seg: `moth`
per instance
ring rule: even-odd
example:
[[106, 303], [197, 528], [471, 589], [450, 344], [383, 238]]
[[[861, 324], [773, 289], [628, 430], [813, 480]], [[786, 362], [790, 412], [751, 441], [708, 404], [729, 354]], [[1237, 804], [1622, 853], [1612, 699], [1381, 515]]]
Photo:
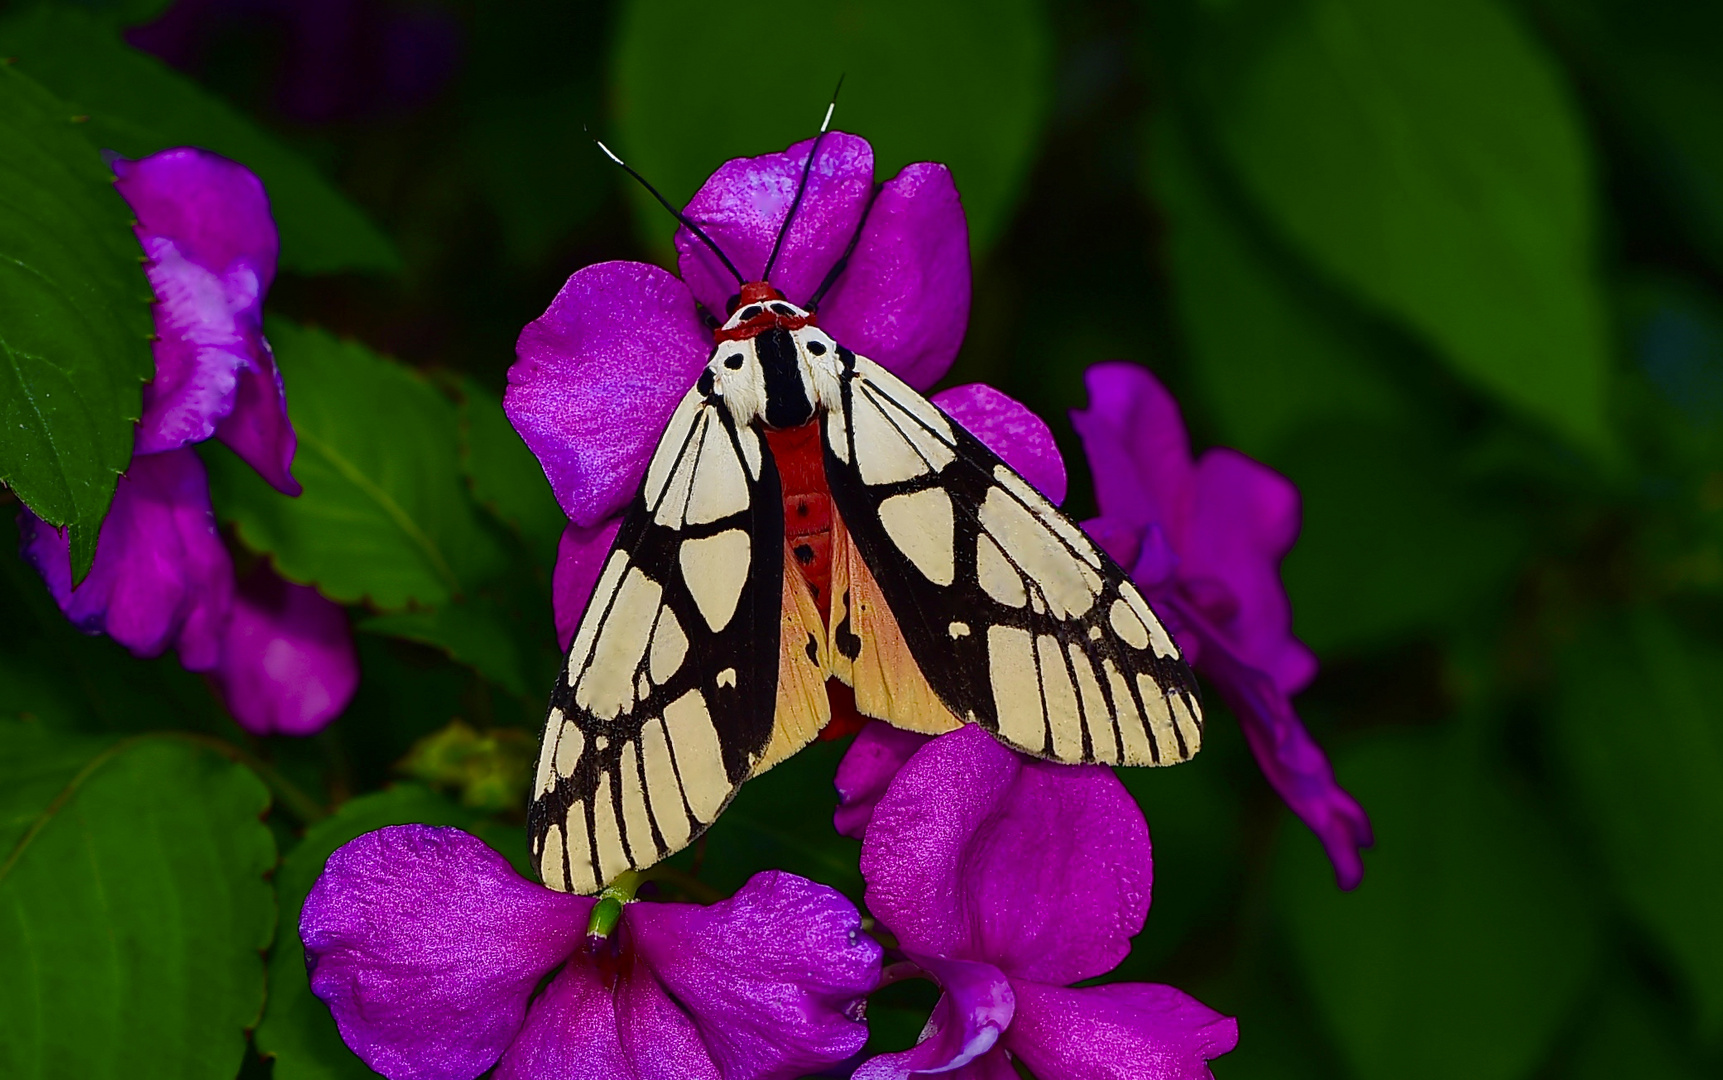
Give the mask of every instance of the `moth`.
[[841, 259], [805, 307], [790, 302], [767, 280], [745, 281], [709, 237], [666, 202], [666, 206], [729, 267], [741, 285], [706, 367], [675, 410], [653, 454], [577, 628], [550, 701], [528, 820], [532, 855], [547, 886], [594, 894], [624, 871], [645, 868], [688, 845], [716, 819], [740, 787], [812, 741], [830, 719], [829, 678], [852, 687], [859, 713], [934, 735], [973, 722], [1019, 752], [1060, 762], [1155, 766], [1185, 761], [1199, 750], [1204, 725], [1194, 680], [1169, 634], [1125, 572], [1072, 521], [968, 431], [880, 365], [847, 349], [818, 326], [817, 302], [842, 271]]

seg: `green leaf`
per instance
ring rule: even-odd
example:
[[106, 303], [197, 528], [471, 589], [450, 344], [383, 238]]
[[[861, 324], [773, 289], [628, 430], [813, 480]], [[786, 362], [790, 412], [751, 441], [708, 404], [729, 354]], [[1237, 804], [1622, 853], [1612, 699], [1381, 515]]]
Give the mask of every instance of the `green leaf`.
[[376, 225], [297, 153], [291, 152], [232, 107], [155, 58], [122, 43], [114, 28], [72, 8], [44, 6], [19, 12], [0, 23], [0, 50], [17, 58], [21, 68], [88, 114], [90, 139], [134, 159], [174, 146], [196, 145], [246, 164], [264, 182], [281, 236], [281, 267], [310, 274], [347, 270], [392, 272], [400, 268], [400, 256]]
[[[544, 692], [549, 681], [534, 679], [529, 673], [538, 674], [532, 641], [522, 640], [521, 625], [487, 597], [480, 596], [468, 602], [449, 602], [430, 610], [405, 611], [374, 616], [360, 621], [360, 630], [400, 638], [440, 648], [450, 656], [519, 698], [535, 698]], [[542, 619], [533, 621], [532, 629], [538, 629]], [[548, 606], [548, 597], [539, 598]]]
[[1537, 43], [1494, 0], [1305, 0], [1282, 8], [1250, 0], [1201, 16], [1203, 46], [1188, 59], [1214, 132], [1243, 185], [1287, 238], [1336, 280], [1428, 337], [1456, 371], [1496, 397], [1593, 450], [1609, 448], [1605, 417], [1609, 338], [1595, 264], [1595, 186], [1586, 138], [1561, 76]]
[[1369, 810], [1377, 839], [1361, 888], [1352, 894], [1339, 893], [1311, 835], [1294, 821], [1285, 823], [1276, 862], [1275, 891], [1297, 956], [1318, 1007], [1358, 1080], [1506, 1080], [1527, 1075], [1549, 1049], [1590, 974], [1596, 941], [1589, 886], [1564, 859], [1558, 834], [1537, 807], [1453, 734], [1426, 731], [1384, 734], [1336, 758], [1336, 774]]
[[519, 534], [547, 572], [556, 559], [559, 541], [567, 522], [541, 466], [503, 412], [501, 399], [470, 378], [461, 380], [462, 463], [478, 501]]
[[1452, 460], [1440, 450], [1420, 445], [1408, 430], [1335, 423], [1309, 430], [1271, 463], [1297, 483], [1303, 499], [1303, 529], [1283, 568], [1297, 635], [1318, 652], [1377, 649], [1417, 634], [1449, 630], [1489, 612], [1528, 550], [1528, 525], [1511, 507], [1485, 501], [1456, 482]]
[[93, 561], [96, 534], [132, 452], [132, 427], [141, 411], [141, 385], [154, 375], [149, 345], [151, 293], [125, 205], [97, 151], [71, 121], [75, 110], [8, 65], [0, 65], [0, 286], [0, 479], [37, 515], [51, 524], [72, 527], [73, 576], [80, 581]]
[[20, 558], [0, 558], [0, 607], [8, 616], [0, 621], [0, 717], [31, 719], [55, 730], [131, 734], [159, 728], [195, 728], [210, 734], [225, 735], [235, 730], [202, 676], [184, 670], [173, 655], [147, 660], [134, 657], [109, 637], [81, 634], [59, 610], [36, 573]]
[[268, 806], [267, 790], [255, 776], [205, 747], [174, 736], [142, 736], [96, 749], [88, 742], [61, 742], [28, 724], [0, 720], [0, 839], [10, 840], [0, 870], [0, 1011], [0, 1074], [13, 1078], [74, 1076], [227, 1080], [239, 1070], [247, 1032], [263, 1006], [264, 974], [258, 953], [270, 940], [276, 908], [265, 874], [276, 863], [273, 839], [259, 818]]
[[[1026, 179], [1051, 101], [1050, 27], [1039, 0], [1005, 0], [983, 5], [884, 0], [754, 6], [741, 18], [734, 9], [697, 0], [630, 1], [620, 13], [612, 83], [620, 153], [674, 202], [682, 205], [726, 158], [778, 151], [815, 133], [840, 72], [846, 79], [833, 127], [866, 137], [876, 150], [875, 179], [888, 180], [902, 165], [921, 160], [941, 161], [951, 168], [969, 220], [972, 250], [983, 253], [1002, 234]], [[641, 235], [668, 241], [673, 225], [651, 199], [635, 196]]]
[[292, 470], [305, 489], [297, 499], [279, 495], [233, 455], [218, 449], [206, 454], [216, 512], [237, 524], [240, 537], [251, 549], [272, 554], [277, 568], [291, 580], [315, 583], [327, 596], [347, 604], [366, 600], [385, 611], [416, 605], [437, 606], [471, 591], [505, 564], [504, 550], [485, 527], [461, 478], [456, 407], [416, 372], [357, 344], [277, 318], [266, 324], [281, 370], [299, 446]]
[[274, 1059], [274, 1080], [332, 1080], [376, 1075], [346, 1047], [326, 1006], [311, 993], [306, 974], [304, 949], [298, 932], [301, 907], [329, 857], [341, 845], [363, 833], [390, 825], [409, 823], [470, 827], [476, 816], [419, 785], [403, 785], [348, 801], [333, 815], [309, 829], [304, 839], [285, 856], [276, 878], [282, 913], [270, 958], [268, 1007], [254, 1037], [259, 1052]]
[[1563, 658], [1560, 705], [1549, 735], [1579, 794], [1617, 895], [1669, 954], [1695, 995], [1701, 1031], [1708, 1040], [1723, 1034], [1723, 928], [1716, 917], [1723, 891], [1723, 731], [1717, 702], [1723, 701], [1723, 648], [1683, 632], [1657, 611], [1642, 610], [1584, 632]]
[[1213, 179], [1192, 149], [1177, 117], [1159, 117], [1150, 129], [1146, 183], [1167, 216], [1166, 252], [1176, 308], [1198, 386], [1219, 421], [1225, 441], [1257, 457], [1267, 457], [1301, 427], [1321, 421], [1352, 419], [1391, 425], [1404, 419], [1408, 407], [1369, 349], [1374, 342], [1336, 310], [1334, 298], [1313, 287], [1251, 234], [1247, 221], [1220, 196]]

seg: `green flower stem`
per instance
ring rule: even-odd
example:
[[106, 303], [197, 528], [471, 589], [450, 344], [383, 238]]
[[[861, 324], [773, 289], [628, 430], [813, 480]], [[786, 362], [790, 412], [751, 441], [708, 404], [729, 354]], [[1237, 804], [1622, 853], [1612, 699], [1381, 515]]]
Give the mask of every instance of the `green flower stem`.
[[636, 891], [645, 880], [644, 875], [637, 871], [626, 871], [601, 892], [589, 920], [588, 937], [594, 939], [607, 938], [614, 930], [621, 917], [624, 905], [634, 900]]

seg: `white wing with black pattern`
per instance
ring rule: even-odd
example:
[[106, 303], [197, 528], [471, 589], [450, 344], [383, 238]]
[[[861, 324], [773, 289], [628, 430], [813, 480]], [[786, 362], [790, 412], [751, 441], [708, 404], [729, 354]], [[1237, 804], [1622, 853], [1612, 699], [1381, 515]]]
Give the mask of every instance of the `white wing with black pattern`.
[[[977, 723], [1021, 752], [1062, 762], [1160, 766], [1186, 760], [1199, 750], [1203, 724], [1195, 680], [1166, 630], [1125, 572], [1075, 524], [975, 437], [878, 364], [839, 348], [840, 402], [823, 414], [826, 475], [835, 505], [928, 684], [958, 719]], [[838, 652], [866, 647], [840, 624], [832, 640]], [[834, 611], [843, 612], [850, 598], [834, 597]]]
[[546, 885], [574, 893], [594, 893], [626, 869], [645, 867], [684, 847], [715, 819], [759, 761], [771, 738], [778, 676], [783, 564], [782, 502], [778, 474], [757, 430], [737, 423], [707, 377], [681, 401], [656, 449], [578, 626], [551, 698], [528, 818], [532, 855]]

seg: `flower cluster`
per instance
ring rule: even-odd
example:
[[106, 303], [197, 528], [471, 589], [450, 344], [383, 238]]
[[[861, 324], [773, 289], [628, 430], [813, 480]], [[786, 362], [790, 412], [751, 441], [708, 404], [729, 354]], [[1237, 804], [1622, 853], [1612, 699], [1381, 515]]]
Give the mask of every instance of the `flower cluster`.
[[132, 457], [99, 533], [94, 564], [82, 582], [73, 583], [66, 535], [24, 510], [19, 517], [23, 554], [38, 570], [66, 617], [87, 633], [105, 632], [138, 656], [157, 656], [172, 647], [188, 670], [209, 673], [238, 723], [254, 733], [310, 734], [339, 714], [357, 686], [357, 664], [344, 612], [312, 589], [283, 581], [263, 564], [240, 579], [217, 531], [204, 467], [192, 445], [213, 437], [226, 445], [274, 487], [292, 496], [301, 490], [289, 471], [296, 447], [280, 376], [262, 329], [261, 303], [274, 275], [278, 243], [263, 186], [246, 168], [204, 151], [182, 147], [135, 161], [115, 159], [116, 187], [132, 208], [155, 299], [154, 379], [145, 386]]
[[[494, 1066], [499, 1077], [684, 1075], [739, 1080], [816, 1073], [876, 1080], [940, 1073], [971, 1080], [1006, 1080], [1020, 1062], [1043, 1080], [1105, 1077], [1198, 1080], [1237, 1042], [1236, 1023], [1172, 987], [1144, 984], [1083, 985], [1116, 967], [1147, 918], [1152, 870], [1148, 825], [1110, 769], [1028, 760], [972, 725], [933, 739], [867, 722], [838, 767], [836, 829], [862, 840], [861, 869], [872, 930], [838, 893], [784, 873], [760, 875], [733, 898], [707, 908], [634, 901], [606, 918], [604, 905], [632, 899], [631, 884], [595, 902], [524, 883], [479, 842], [457, 831], [404, 826], [362, 836], [335, 853], [300, 919], [315, 992], [329, 1003], [348, 1045], [389, 1077], [468, 1078]], [[1241, 456], [1215, 450], [1193, 467], [1176, 408], [1145, 371], [1114, 364], [1090, 372], [1094, 405], [1076, 418], [1097, 477], [1103, 516], [1087, 528], [1137, 577], [1186, 650], [1238, 713], [1271, 781], [1323, 837], [1347, 881], [1368, 828], [1285, 702], [1314, 673], [1314, 660], [1292, 637], [1277, 565], [1297, 529], [1297, 496], [1287, 482]], [[582, 268], [521, 336], [504, 409], [542, 465], [569, 519], [556, 568], [554, 608], [565, 647], [666, 419], [711, 355], [704, 315], [725, 312], [731, 280], [685, 228], [677, 236], [681, 278], [646, 264], [615, 262]], [[792, 302], [803, 303], [856, 237], [846, 270], [819, 310], [820, 326], [924, 392], [949, 369], [965, 328], [970, 288], [966, 225], [952, 180], [941, 165], [917, 164], [876, 187], [869, 145], [836, 132], [823, 141], [771, 280]], [[794, 199], [811, 143], [777, 154], [726, 163], [685, 210], [750, 278], [760, 274]], [[1066, 470], [1045, 422], [998, 390], [974, 384], [945, 390], [932, 399], [1056, 502], [1064, 497]], [[907, 977], [931, 979], [943, 991], [917, 1046], [863, 1059], [862, 999], [883, 984]]]
[[1179, 409], [1167, 391], [1145, 370], [1122, 362], [1092, 367], [1086, 377], [1092, 405], [1071, 415], [1091, 463], [1101, 516], [1084, 527], [1133, 577], [1194, 668], [1207, 677], [1240, 722], [1258, 764], [1275, 790], [1323, 843], [1342, 889], [1355, 888], [1364, 872], [1359, 850], [1373, 842], [1369, 822], [1358, 802], [1338, 786], [1325, 755], [1309, 735], [1290, 704], [1290, 698], [1316, 675], [1316, 658], [1290, 633], [1291, 611], [1277, 568], [1296, 538], [1300, 522], [1299, 496], [1290, 481], [1235, 450], [1212, 448], [1193, 464]]
[[891, 975], [930, 977], [944, 991], [920, 1043], [907, 1051], [877, 1056], [855, 1072], [857, 1080], [891, 1080], [934, 1071], [969, 1080], [1015, 1076], [1010, 1059], [1020, 1059], [1041, 1080], [1147, 1077], [1157, 1080], [1208, 1077], [1207, 1061], [1234, 1048], [1237, 1024], [1174, 988], [1150, 984], [1071, 985], [1107, 973], [1124, 958], [1149, 909], [1151, 876], [1149, 834], [1140, 811], [1109, 768], [1036, 762], [1011, 752], [973, 725], [927, 741], [875, 724], [859, 735], [839, 769], [843, 824], [864, 838], [861, 860], [868, 909], [890, 931], [903, 958]]

